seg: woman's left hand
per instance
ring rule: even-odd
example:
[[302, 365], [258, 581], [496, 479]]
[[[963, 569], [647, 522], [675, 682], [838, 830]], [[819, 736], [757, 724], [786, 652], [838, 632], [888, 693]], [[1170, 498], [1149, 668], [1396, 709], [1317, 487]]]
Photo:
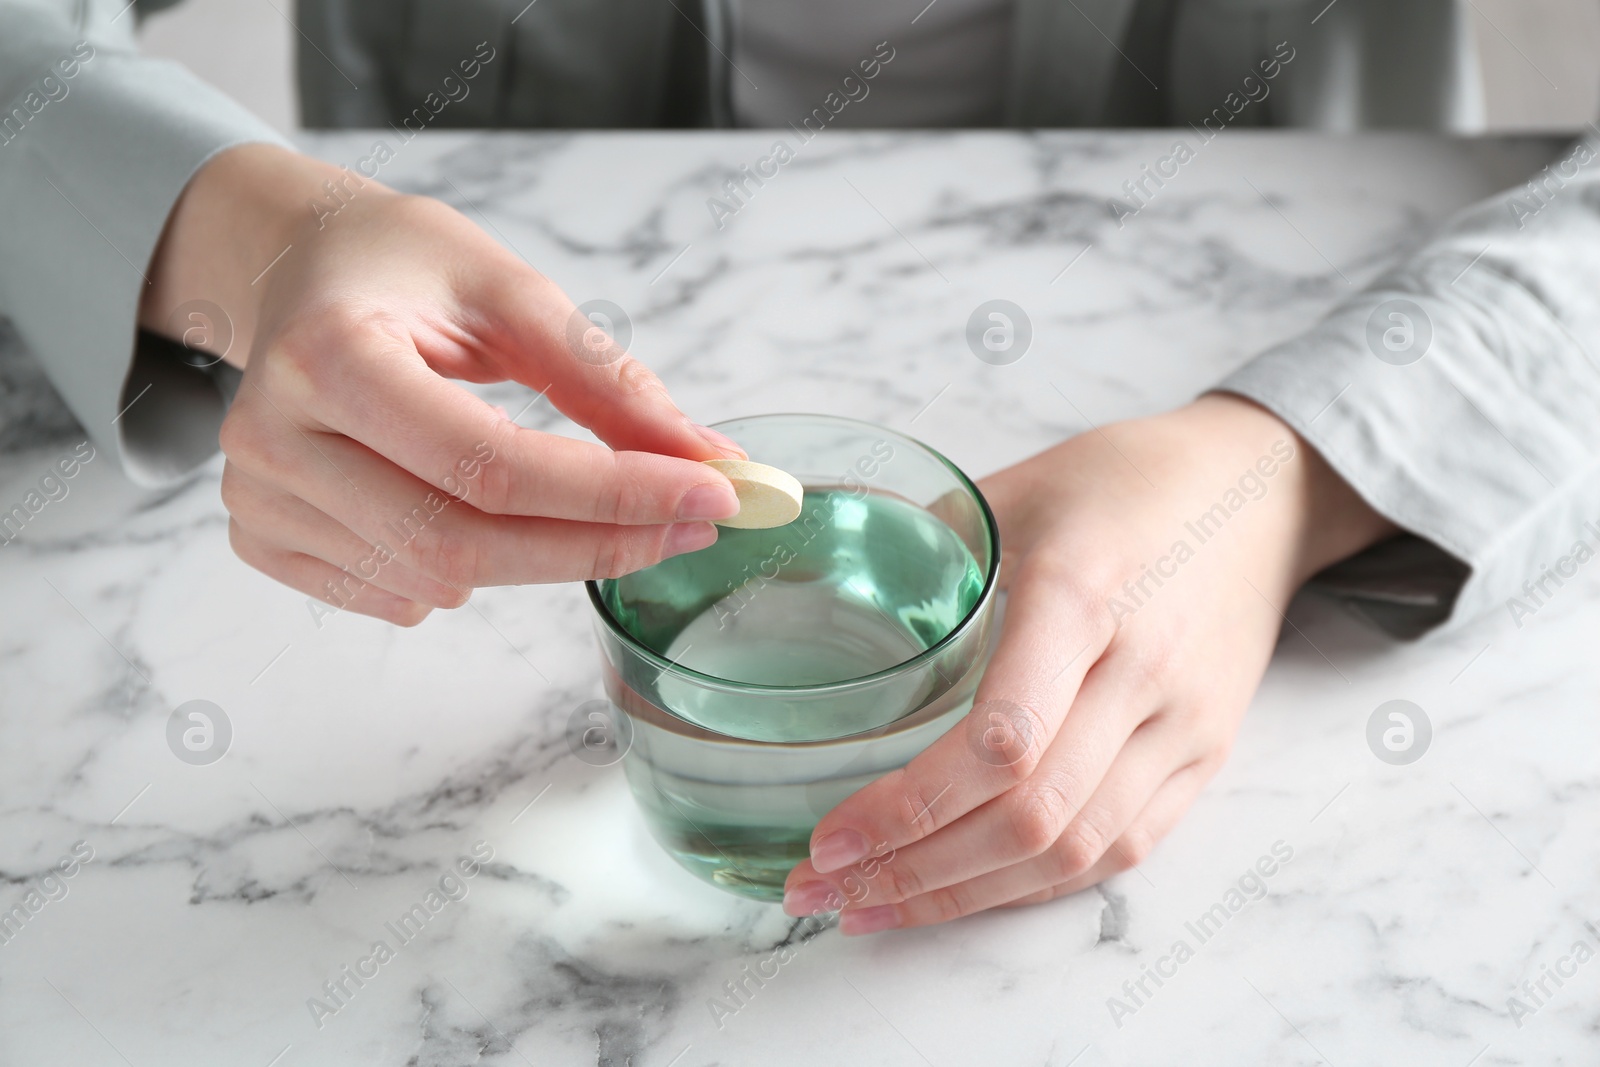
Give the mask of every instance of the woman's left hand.
[[1088, 887], [1141, 861], [1178, 820], [1224, 760], [1273, 650], [1288, 600], [1315, 571], [1396, 532], [1279, 419], [1240, 397], [1210, 395], [1174, 412], [1084, 433], [982, 482], [1000, 524], [1009, 597], [1003, 633], [968, 717], [908, 764], [855, 793], [822, 819], [812, 837], [811, 856], [788, 876], [783, 907], [794, 916], [843, 909], [841, 928], [846, 935], [936, 923], [997, 906], [1041, 902]]

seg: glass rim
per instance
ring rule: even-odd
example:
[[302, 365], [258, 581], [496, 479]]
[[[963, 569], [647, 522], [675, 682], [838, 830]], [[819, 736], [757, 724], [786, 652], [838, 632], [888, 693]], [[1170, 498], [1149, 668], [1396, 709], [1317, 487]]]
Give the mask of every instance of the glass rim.
[[664, 674], [671, 673], [711, 688], [727, 692], [802, 694], [825, 694], [877, 684], [913, 671], [932, 660], [963, 636], [981, 616], [997, 585], [1001, 560], [998, 526], [988, 502], [972, 480], [943, 454], [918, 439], [875, 423], [846, 417], [802, 412], [775, 412], [724, 420], [710, 425], [713, 429], [744, 421], [795, 418], [846, 424], [892, 435], [925, 452], [950, 472], [979, 507], [990, 551], [982, 589], [968, 613], [942, 637], [916, 656], [871, 674], [821, 684], [789, 686], [739, 682], [721, 678], [680, 665], [641, 643], [618, 622], [604, 602], [595, 579], [584, 583], [595, 612], [617, 638]]

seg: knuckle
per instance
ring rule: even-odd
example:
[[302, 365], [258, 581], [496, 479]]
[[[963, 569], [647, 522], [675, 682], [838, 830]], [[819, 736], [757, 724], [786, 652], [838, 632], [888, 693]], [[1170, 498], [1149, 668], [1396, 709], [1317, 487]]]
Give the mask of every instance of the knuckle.
[[1159, 627], [1151, 627], [1144, 632], [1138, 641], [1128, 643], [1117, 652], [1120, 668], [1131, 682], [1135, 695], [1142, 697], [1163, 691], [1180, 670], [1180, 647], [1176, 636]]
[[1040, 577], [1083, 599], [1100, 599], [1118, 589], [1121, 571], [1114, 556], [1099, 552], [1084, 553], [1071, 544], [1052, 541], [1040, 549], [1031, 561], [1032, 568], [1042, 572]]
[[898, 903], [920, 896], [925, 892], [924, 881], [911, 864], [901, 863], [881, 867], [876, 878], [868, 881], [868, 896], [877, 896], [880, 902]]
[[1026, 809], [1013, 819], [1011, 828], [1015, 849], [1023, 857], [1031, 858], [1045, 854], [1058, 840], [1060, 832], [1052, 816], [1041, 814], [1039, 809]]
[[238, 559], [247, 566], [277, 581], [287, 583], [282, 576], [283, 553], [253, 534], [236, 520], [230, 519], [228, 532], [230, 547]]
[[611, 579], [620, 577], [626, 573], [625, 560], [627, 553], [624, 548], [622, 536], [617, 534], [600, 536], [594, 543], [589, 577], [596, 579]]
[[1199, 772], [1205, 779], [1209, 779], [1227, 762], [1238, 739], [1238, 731], [1233, 721], [1227, 718], [1218, 723], [1219, 716], [1207, 716], [1207, 723], [1211, 726], [1211, 730], [1204, 738], [1204, 751], [1197, 760]]
[[617, 453], [612, 453], [600, 481], [599, 490], [595, 498], [595, 521], [610, 524], [618, 523], [624, 518], [631, 490], [627, 466]]
[[932, 921], [940, 923], [946, 922], [969, 915], [978, 909], [966, 882], [953, 885], [930, 892], [923, 899], [928, 916]]
[[220, 450], [231, 460], [237, 461], [242, 457], [258, 457], [270, 453], [272, 436], [265, 422], [257, 413], [258, 402], [255, 397], [241, 392], [220, 426], [218, 435]]
[[356, 589], [353, 595], [341, 598], [325, 595], [321, 597], [338, 607], [356, 614], [378, 619], [394, 625], [407, 628], [414, 627], [424, 620], [433, 609], [429, 606], [371, 586], [363, 586]]
[[1038, 702], [1018, 702], [1001, 698], [989, 698], [975, 704], [965, 724], [970, 751], [984, 766], [985, 777], [997, 779], [1004, 788], [1014, 786], [1030, 778], [1037, 769], [1046, 745], [1048, 722]]
[[1050, 854], [1055, 868], [1052, 872], [1057, 881], [1064, 881], [1078, 876], [1089, 870], [1105, 854], [1108, 842], [1097, 829], [1080, 821], [1079, 825], [1062, 837]]
[[[497, 242], [491, 241], [487, 254], [506, 261], [508, 269], [491, 271], [480, 282], [485, 306], [516, 309], [537, 309], [545, 306], [544, 294], [532, 282], [542, 277], [528, 264]], [[498, 336], [511, 339], [513, 326], [509, 323], [502, 323], [498, 330]]]
[[395, 625], [407, 628], [415, 627], [427, 618], [432, 609], [425, 605], [409, 601], [397, 601], [374, 611], [376, 616]]
[[[290, 401], [294, 406], [316, 410], [324, 406], [329, 398], [367, 392], [379, 355], [409, 344], [407, 329], [394, 316], [331, 293], [313, 300], [293, 323], [273, 337], [268, 347], [261, 377], [267, 381], [264, 392]], [[289, 407], [279, 398], [279, 407]]]
[[1030, 779], [1037, 771], [1045, 750], [1049, 724], [1040, 702], [1036, 700], [1008, 701], [1004, 713], [1009, 720], [1013, 735], [1021, 744], [1021, 749], [1016, 758], [1005, 763], [1000, 769], [1008, 784], [1015, 785]]
[[1010, 829], [1016, 849], [1023, 855], [1029, 857], [1039, 856], [1055, 845], [1072, 814], [1071, 804], [1060, 788], [1051, 783], [1042, 782], [1022, 791], [1014, 805], [1010, 819]]
[[625, 515], [629, 491], [627, 482], [618, 467], [613, 476], [603, 484], [602, 490], [597, 499], [597, 521], [612, 524], [620, 523]]
[[508, 515], [517, 513], [516, 501], [508, 464], [485, 466], [469, 499], [464, 495], [455, 498], [464, 501], [486, 514]]
[[219, 446], [228, 460], [239, 465], [245, 472], [271, 472], [292, 470], [304, 463], [304, 443], [279, 412], [274, 410], [252, 389], [248, 393], [242, 389], [219, 429]]
[[[319, 368], [326, 365], [326, 361], [315, 357], [318, 346], [309, 331], [292, 333], [277, 339], [272, 352], [272, 366], [281, 373], [285, 372], [308, 379], [314, 378]], [[336, 336], [342, 335], [353, 329], [342, 314], [334, 312], [338, 317], [324, 326], [327, 332]]]
[[893, 784], [903, 790], [906, 807], [907, 832], [902, 836], [907, 842], [919, 840], [927, 836], [942, 825], [935, 810], [935, 804], [948, 785], [930, 796], [921, 780], [903, 768], [895, 773], [899, 779]]
[[1027, 781], [1037, 768], [1038, 756], [1029, 751], [1013, 761], [1007, 762], [996, 768], [1005, 787], [1012, 787], [1021, 785]]
[[650, 368], [640, 361], [629, 356], [625, 356], [617, 363], [616, 384], [617, 388], [623, 395], [634, 395], [643, 393], [664, 391], [664, 387], [660, 380]]
[[[482, 512], [500, 515], [513, 514], [519, 512], [516, 476], [537, 468], [532, 463], [504, 462], [486, 462], [478, 465], [476, 475], [470, 480], [459, 477], [454, 470], [449, 471], [444, 481], [457, 487], [461, 492], [448, 492], [451, 496], [463, 501]], [[519, 454], [515, 447], [515, 427], [507, 420], [505, 429], [497, 429], [498, 439], [489, 442], [495, 456], [515, 456]]]
[[248, 445], [248, 431], [244, 424], [243, 412], [246, 404], [236, 401], [222, 421], [218, 434], [219, 446], [225, 456], [232, 457], [243, 451]]
[[[264, 391], [299, 397], [315, 396], [317, 386], [328, 363], [325, 355], [328, 343], [318, 336], [322, 331], [299, 330], [274, 339], [268, 351], [263, 376], [269, 384]], [[335, 344], [347, 334], [349, 329], [341, 323], [324, 329]]]
[[1235, 732], [1225, 727], [1208, 724], [1196, 724], [1196, 735], [1191, 742], [1190, 759], [1179, 771], [1197, 774], [1202, 781], [1209, 780], [1226, 764], [1236, 740]]
[[618, 528], [602, 534], [595, 543], [591, 571], [595, 578], [618, 578], [656, 562], [661, 558], [661, 549], [666, 535], [665, 528], [658, 534], [648, 535], [641, 531]]
[[[240, 516], [247, 505], [248, 493], [242, 476], [236, 465], [231, 462], [225, 462], [219, 489], [219, 495], [225, 509], [233, 516]], [[230, 536], [233, 523], [230, 523]]]
[[427, 576], [459, 590], [477, 586], [478, 552], [476, 544], [467, 532], [456, 527], [435, 522], [414, 538], [409, 548], [415, 568]]
[[237, 519], [230, 518], [228, 526], [228, 535], [230, 547], [237, 557], [248, 565], [259, 568], [256, 562], [256, 551], [254, 543], [247, 536], [243, 528]]
[[282, 503], [274, 494], [274, 490], [258, 482], [231, 461], [225, 464], [219, 490], [220, 501], [230, 516], [255, 529], [270, 530], [281, 528], [283, 515]]
[[1058, 885], [1028, 894], [1006, 902], [999, 906], [1008, 908], [1029, 906], [1049, 902], [1061, 894], [1061, 889]]
[[1130, 867], [1138, 866], [1147, 860], [1156, 845], [1156, 840], [1148, 830], [1138, 827], [1133, 827], [1124, 832], [1117, 842], [1118, 862]]
[[1114, 556], [1102, 553], [1084, 553], [1069, 541], [1058, 546], [1055, 542], [1042, 546], [1029, 557], [1026, 564], [1030, 579], [1059, 590], [1065, 602], [1079, 607], [1085, 614], [1084, 621], [1097, 633], [1107, 638], [1117, 627], [1109, 607], [1111, 600], [1122, 593], [1121, 587], [1126, 572]]
[[470, 225], [470, 221], [456, 209], [435, 197], [402, 193], [391, 196], [388, 200], [390, 209], [398, 218], [421, 227], [441, 226], [456, 227]]
[[668, 505], [656, 485], [669, 483], [657, 472], [652, 470], [654, 463], [641, 463], [631, 459], [625, 459], [617, 464], [607, 496], [613, 523], [650, 523], [673, 520], [676, 510]]

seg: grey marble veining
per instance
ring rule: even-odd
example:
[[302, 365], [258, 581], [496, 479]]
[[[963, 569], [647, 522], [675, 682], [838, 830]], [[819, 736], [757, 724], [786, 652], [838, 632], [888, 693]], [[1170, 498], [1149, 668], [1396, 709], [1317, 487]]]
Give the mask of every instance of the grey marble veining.
[[[0, 910], [49, 888], [0, 949], [0, 1064], [460, 1065], [1029, 1064], [1592, 1064], [1600, 1026], [1600, 962], [1573, 962], [1576, 942], [1600, 951], [1600, 680], [1593, 655], [1597, 585], [1586, 575], [1518, 629], [1503, 613], [1409, 646], [1388, 641], [1321, 601], [1302, 597], [1228, 765], [1148, 864], [1077, 897], [920, 931], [849, 940], [703, 886], [658, 852], [633, 811], [619, 767], [590, 768], [567, 749], [568, 715], [600, 692], [585, 600], [579, 587], [495, 588], [409, 632], [346, 615], [317, 626], [302, 600], [231, 557], [213, 462], [193, 483], [156, 495], [132, 490], [101, 454], [0, 553]], [[807, 145], [718, 228], [705, 202], [770, 148], [774, 134], [426, 135], [399, 147], [382, 180], [453, 203], [581, 300], [615, 300], [633, 319], [633, 346], [702, 422], [770, 410], [818, 410], [875, 420], [921, 437], [975, 475], [989, 472], [1095, 423], [1182, 403], [1265, 344], [1294, 333], [1456, 209], [1537, 169], [1554, 142], [1278, 136], [1226, 131], [1119, 228], [1106, 202], [1171, 147], [1172, 134], [824, 135]], [[0, 502], [9, 507], [84, 436], [8, 334], [0, 335]], [[1030, 353], [1006, 368], [980, 363], [963, 342], [971, 309], [996, 296], [1024, 306], [1036, 331]], [[1396, 697], [1424, 706], [1436, 731], [1427, 756], [1400, 768], [1376, 760], [1364, 741], [1372, 709]], [[193, 698], [222, 706], [234, 735], [222, 761], [191, 767], [167, 749], [167, 716]], [[1191, 928], [1273, 849], [1291, 856], [1219, 927]], [[482, 863], [404, 940], [390, 928], [472, 855]], [[309, 151], [352, 167], [385, 132], [308, 138]], [[336, 1002], [323, 991], [383, 939], [393, 956]], [[541, 401], [521, 423], [579, 433]], [[482, 391], [515, 413], [531, 393], [499, 385]]]

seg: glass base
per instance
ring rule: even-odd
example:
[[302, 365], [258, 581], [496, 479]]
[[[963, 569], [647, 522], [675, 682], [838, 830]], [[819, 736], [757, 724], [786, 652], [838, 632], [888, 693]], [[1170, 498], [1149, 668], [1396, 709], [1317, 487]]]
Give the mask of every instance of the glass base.
[[705, 828], [717, 841], [694, 829], [675, 834], [670, 826], [653, 827], [656, 839], [676, 862], [700, 879], [734, 894], [763, 902], [782, 901], [785, 880], [791, 869], [809, 856], [809, 834], [792, 839], [777, 837], [770, 829], [756, 830], [749, 828]]
[[[788, 872], [809, 855], [809, 840], [818, 815], [803, 806], [746, 822], [729, 810], [718, 812], [714, 805], [677, 792], [688, 784], [678, 780], [665, 793], [661, 785], [668, 776], [633, 761], [627, 766], [631, 783], [650, 834], [675, 861], [701, 879], [737, 895], [763, 901], [780, 901]], [[802, 791], [792, 786], [777, 786], [776, 794], [799, 800]]]

